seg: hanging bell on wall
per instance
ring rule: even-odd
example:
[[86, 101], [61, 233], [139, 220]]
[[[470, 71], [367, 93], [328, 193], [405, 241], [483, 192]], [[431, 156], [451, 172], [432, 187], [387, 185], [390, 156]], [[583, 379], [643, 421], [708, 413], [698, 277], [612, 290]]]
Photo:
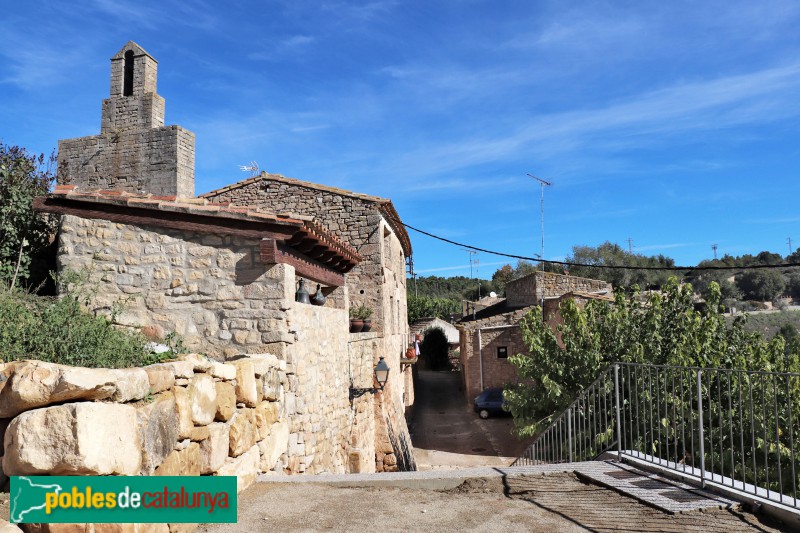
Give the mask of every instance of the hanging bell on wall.
[[307, 290], [305, 289], [304, 280], [300, 279], [298, 288], [295, 295], [295, 301], [301, 303], [310, 304], [309, 294]]
[[323, 293], [321, 289], [321, 285], [319, 283], [317, 286], [316, 292], [312, 298], [311, 303], [316, 306], [323, 306], [327, 299]]

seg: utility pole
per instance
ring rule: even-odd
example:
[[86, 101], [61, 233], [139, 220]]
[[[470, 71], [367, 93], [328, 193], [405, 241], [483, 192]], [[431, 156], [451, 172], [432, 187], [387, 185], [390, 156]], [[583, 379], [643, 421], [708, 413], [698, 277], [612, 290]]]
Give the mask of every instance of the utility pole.
[[716, 244], [712, 244], [711, 247], [713, 251], [714, 259], [715, 261], [717, 258], [717, 253], [718, 245]]
[[541, 249], [540, 262], [542, 266], [542, 271], [544, 271], [545, 263], [543, 262], [545, 257], [544, 252], [544, 243], [545, 239], [544, 228], [544, 187], [553, 185], [552, 183], [537, 177], [529, 173], [527, 175], [532, 178], [538, 181], [541, 187], [540, 205], [541, 221]]
[[633, 241], [631, 237], [628, 237], [627, 242], [628, 242], [629, 254], [632, 254], [632, 241]]
[[791, 237], [788, 237], [787, 239], [789, 250], [789, 255], [791, 255], [794, 251], [793, 247], [792, 246], [792, 241]]

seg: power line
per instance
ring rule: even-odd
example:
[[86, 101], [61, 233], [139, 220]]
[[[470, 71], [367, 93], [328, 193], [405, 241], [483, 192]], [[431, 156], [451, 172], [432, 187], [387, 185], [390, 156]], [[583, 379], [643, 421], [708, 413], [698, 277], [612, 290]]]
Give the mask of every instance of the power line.
[[666, 271], [695, 271], [718, 270], [740, 270], [800, 267], [800, 262], [765, 265], [766, 264], [743, 266], [662, 266], [658, 267], [644, 266], [612, 265], [603, 264], [597, 265], [564, 261], [548, 260], [494, 251], [465, 244], [441, 237], [401, 222], [404, 227], [438, 240], [461, 247], [498, 256], [531, 261], [567, 266], [606, 269], [641, 270]]

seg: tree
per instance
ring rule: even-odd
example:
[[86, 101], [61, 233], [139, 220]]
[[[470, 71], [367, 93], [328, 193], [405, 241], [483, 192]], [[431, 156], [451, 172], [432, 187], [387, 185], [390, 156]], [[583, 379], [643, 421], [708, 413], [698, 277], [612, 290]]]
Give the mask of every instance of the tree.
[[659, 286], [665, 283], [671, 274], [668, 270], [636, 270], [625, 268], [605, 268], [609, 266], [632, 267], [674, 267], [674, 260], [663, 255], [653, 256], [646, 256], [627, 252], [618, 245], [608, 241], [596, 247], [584, 246], [574, 246], [572, 255], [566, 259], [570, 262], [597, 266], [570, 267], [568, 272], [572, 275], [603, 280], [611, 283], [616, 287], [631, 288], [634, 284], [642, 287]]
[[32, 202], [34, 197], [48, 193], [55, 179], [53, 166], [56, 158], [52, 155], [47, 159], [43, 154], [37, 156], [28, 154], [24, 148], [0, 144], [0, 281], [12, 287], [30, 278], [34, 261], [46, 249], [55, 230], [56, 218], [48, 215], [42, 215], [33, 211]]
[[421, 318], [434, 317], [449, 321], [452, 315], [460, 317], [462, 309], [460, 300], [439, 298], [432, 298], [425, 296], [415, 297], [410, 295], [407, 299], [407, 306], [408, 322], [413, 323]]
[[782, 293], [786, 285], [783, 275], [776, 270], [771, 269], [748, 270], [737, 278], [736, 283], [746, 299], [750, 300], [765, 301], [771, 301]]
[[719, 287], [712, 283], [705, 309], [694, 310], [691, 285], [680, 285], [676, 278], [671, 278], [662, 290], [644, 296], [635, 291], [628, 297], [621, 291], [616, 292], [614, 304], [591, 299], [583, 309], [568, 299], [561, 305], [560, 312], [563, 322], [555, 329], [543, 322], [540, 308], [536, 308], [519, 323], [527, 352], [508, 358], [517, 368], [520, 384], [507, 389], [506, 401], [514, 417], [518, 432], [531, 436], [544, 423], [563, 408], [608, 365], [616, 361], [684, 366], [717, 367], [760, 370], [796, 371], [799, 367], [797, 354], [784, 358], [784, 341], [779, 335], [767, 344], [758, 333], [747, 333], [743, 328], [745, 319], [740, 317], [729, 325], [722, 313]]

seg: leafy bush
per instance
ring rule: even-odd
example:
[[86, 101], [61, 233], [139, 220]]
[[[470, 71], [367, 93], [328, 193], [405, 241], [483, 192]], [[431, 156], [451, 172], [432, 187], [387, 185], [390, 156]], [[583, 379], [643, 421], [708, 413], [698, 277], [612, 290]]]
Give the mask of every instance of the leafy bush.
[[421, 318], [432, 317], [449, 320], [451, 315], [461, 317], [461, 301], [457, 299], [439, 298], [434, 298], [426, 296], [415, 297], [410, 295], [407, 300], [407, 306], [408, 322], [413, 323]]
[[782, 274], [776, 270], [750, 270], [740, 275], [736, 280], [736, 284], [741, 290], [745, 298], [749, 300], [767, 301], [771, 301], [781, 294], [786, 286], [786, 283]]
[[[32, 208], [32, 201], [35, 196], [47, 194], [55, 178], [53, 171], [54, 155], [47, 159], [42, 155], [37, 156], [28, 154], [25, 149], [0, 143], [0, 282], [13, 287], [18, 285], [21, 280], [27, 280], [35, 268], [36, 257], [46, 249], [55, 230], [56, 217], [35, 213]], [[34, 282], [46, 280], [46, 268], [44, 270]]]
[[88, 367], [121, 368], [146, 365], [162, 360], [171, 353], [156, 355], [149, 352], [146, 339], [140, 335], [119, 330], [112, 325], [112, 320], [104, 316], [94, 316], [82, 309], [80, 302], [73, 294], [59, 298], [34, 296], [18, 290], [0, 290], [0, 357], [4, 360], [34, 359], [68, 365]]
[[707, 303], [703, 310], [694, 310], [691, 284], [679, 285], [673, 277], [661, 293], [654, 292], [641, 299], [636, 293], [629, 298], [619, 291], [613, 304], [602, 301], [589, 301], [583, 309], [570, 299], [562, 303], [560, 313], [563, 322], [554, 329], [542, 319], [541, 308], [535, 308], [519, 323], [528, 353], [515, 355], [508, 359], [516, 366], [521, 383], [533, 383], [533, 387], [523, 384], [506, 389], [506, 398], [519, 432], [524, 435], [532, 435], [545, 422], [564, 407], [609, 364], [615, 361], [681, 366], [718, 367], [750, 370], [793, 371], [800, 369], [800, 359], [797, 353], [784, 356], [785, 340], [777, 336], [768, 344], [759, 333], [749, 333], [744, 329], [745, 317], [738, 317], [729, 325], [721, 312], [719, 285], [711, 283]]

